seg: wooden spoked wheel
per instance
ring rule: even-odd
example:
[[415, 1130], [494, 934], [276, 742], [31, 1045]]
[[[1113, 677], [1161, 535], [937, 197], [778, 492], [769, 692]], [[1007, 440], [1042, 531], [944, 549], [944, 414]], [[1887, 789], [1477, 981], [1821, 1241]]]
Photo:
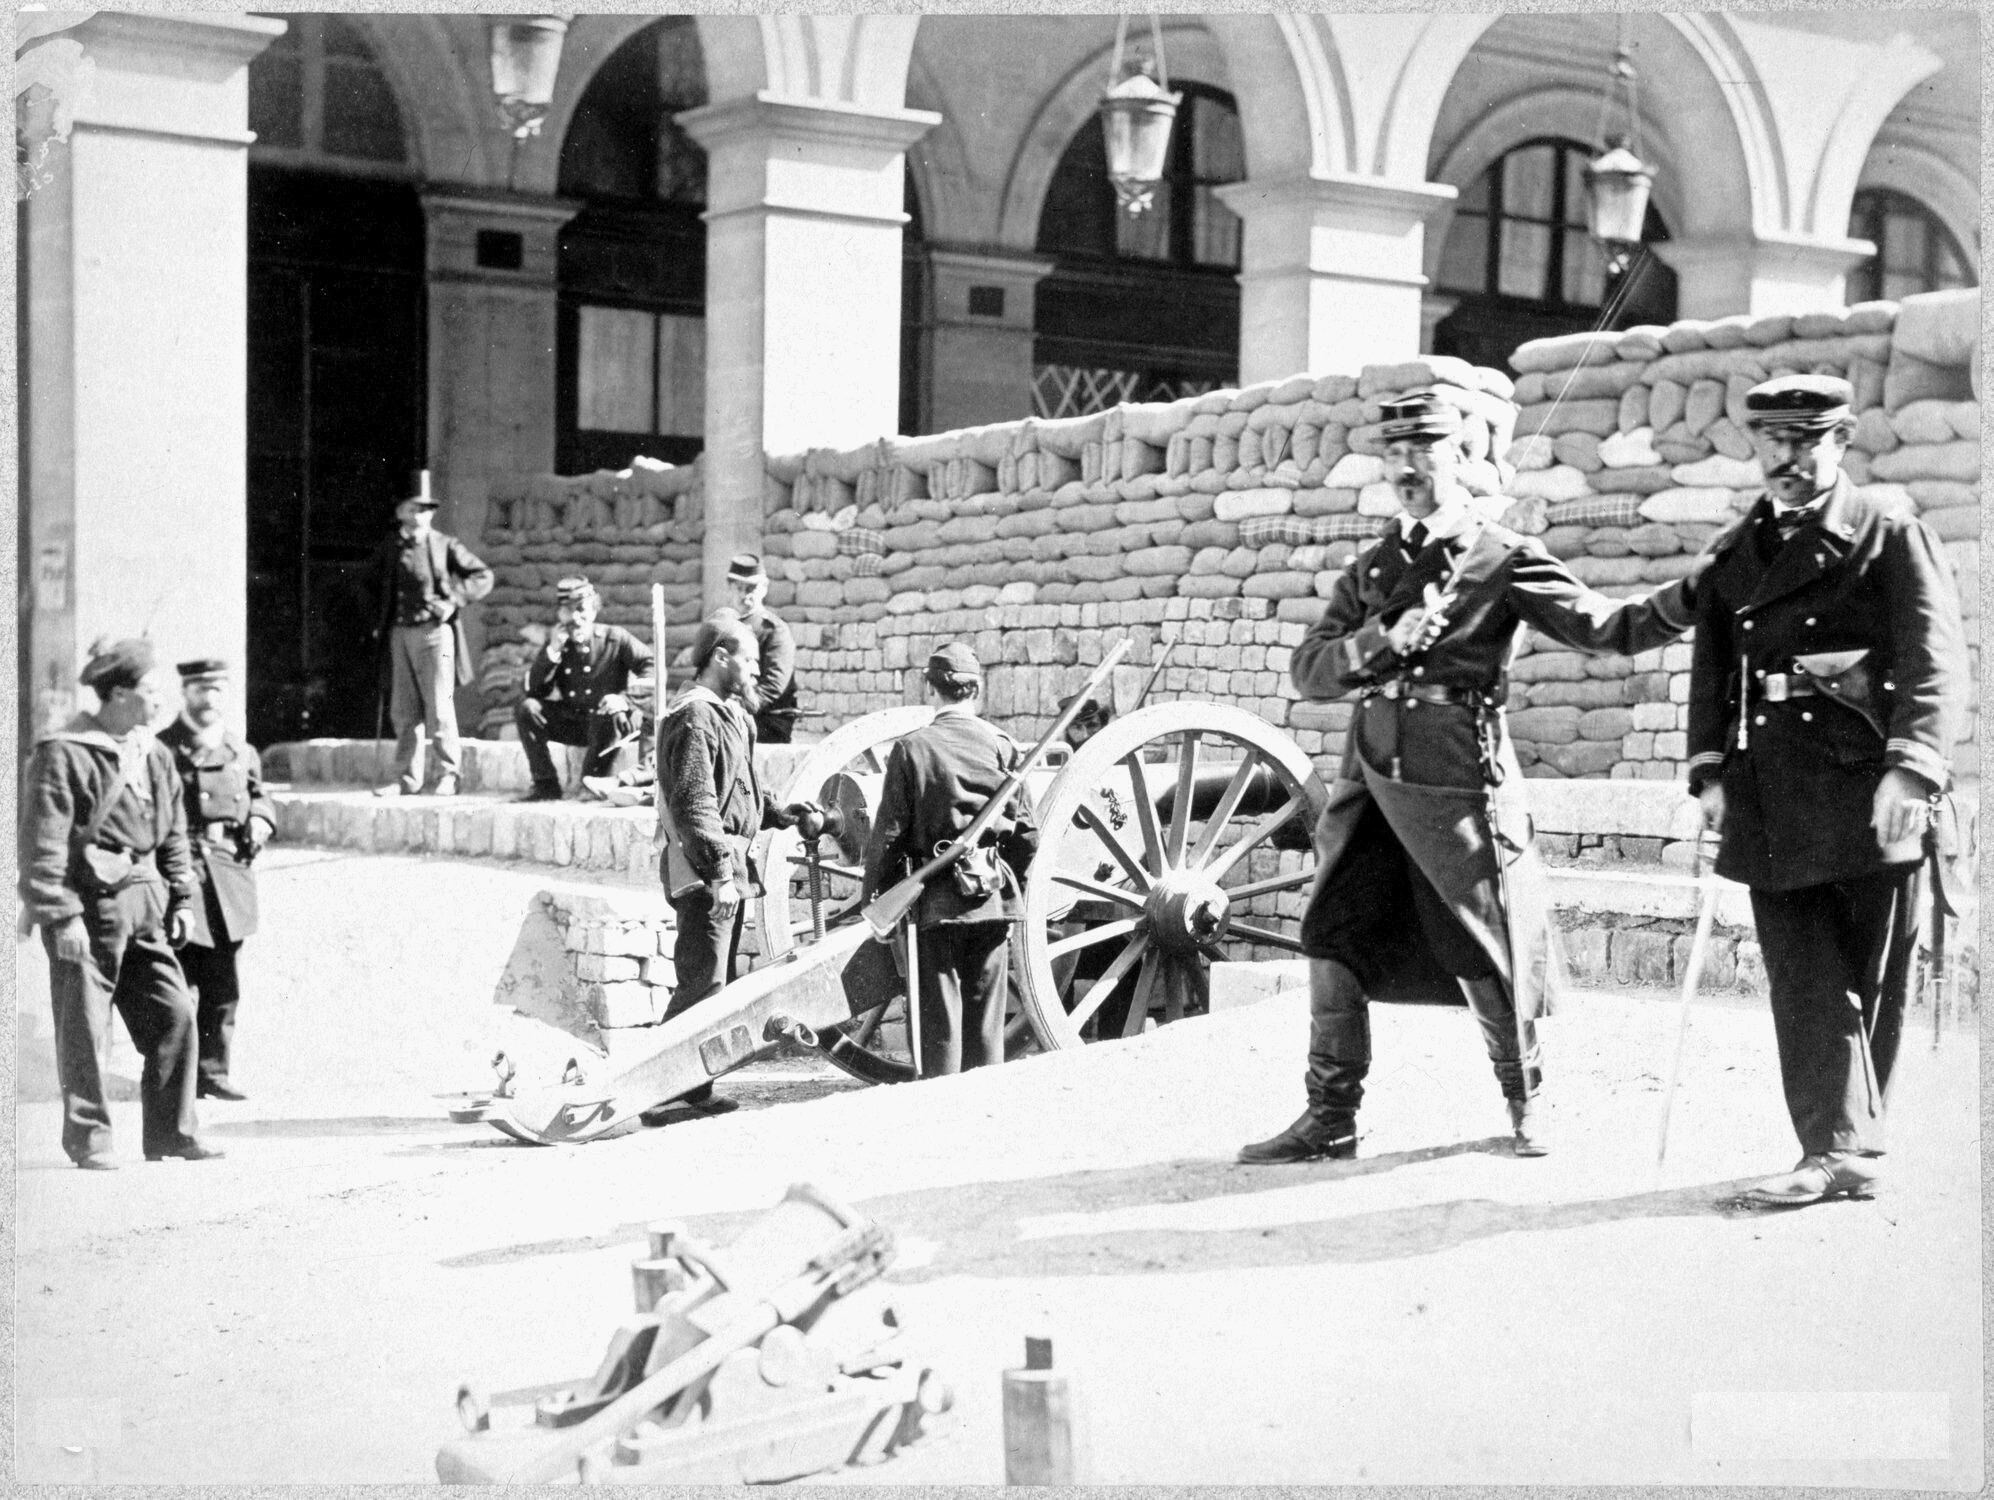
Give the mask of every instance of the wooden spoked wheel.
[[1153, 1018], [1163, 1023], [1208, 1010], [1210, 965], [1214, 960], [1300, 956], [1299, 921], [1315, 866], [1308, 839], [1328, 794], [1307, 754], [1282, 732], [1246, 711], [1223, 705], [1181, 702], [1158, 705], [1113, 721], [1079, 750], [1037, 804], [1041, 846], [1025, 883], [1025, 1005], [1041, 1045], [1055, 1049], [1139, 1034]]

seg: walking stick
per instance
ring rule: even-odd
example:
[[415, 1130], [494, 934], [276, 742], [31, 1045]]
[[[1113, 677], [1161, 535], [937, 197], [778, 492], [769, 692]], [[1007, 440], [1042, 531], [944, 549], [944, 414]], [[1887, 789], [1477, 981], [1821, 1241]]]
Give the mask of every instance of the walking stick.
[[1684, 970], [1675, 1046], [1665, 1093], [1659, 1132], [1656, 1163], [1658, 1170], [1665, 1159], [1673, 1098], [1679, 1080], [1692, 1004], [1699, 983], [1711, 936], [1718, 895], [1716, 876], [1705, 868], [1703, 837], [1700, 830], [1696, 838], [1693, 872], [1699, 891], [1699, 909], [1691, 950]]
[[374, 728], [373, 786], [383, 785], [381, 761], [384, 729], [389, 693], [388, 678], [388, 633], [385, 627], [381, 637], [382, 645], [376, 655], [376, 712]]

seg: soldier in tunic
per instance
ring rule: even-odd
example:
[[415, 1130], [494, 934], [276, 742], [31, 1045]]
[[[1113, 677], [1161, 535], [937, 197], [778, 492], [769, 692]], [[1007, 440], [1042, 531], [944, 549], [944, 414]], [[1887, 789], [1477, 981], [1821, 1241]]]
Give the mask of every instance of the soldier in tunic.
[[1858, 495], [1839, 467], [1852, 425], [1850, 384], [1834, 377], [1796, 376], [1767, 381], [1747, 392], [1746, 407], [1768, 486], [1747, 514], [1708, 545], [1711, 560], [1699, 583], [1689, 711], [1689, 786], [1721, 840], [1716, 873], [1747, 885], [1766, 966], [1785, 1100], [1803, 1155], [1793, 1170], [1763, 1181], [1747, 1196], [1772, 1207], [1875, 1194], [1880, 1173], [1885, 1103], [1903, 1024], [1929, 818], [1950, 782], [1950, 754], [1965, 712], [1969, 673], [1957, 590], [1944, 549], [1924, 523]]
[[116, 1170], [103, 1073], [112, 1010], [120, 1013], [144, 1062], [140, 1083], [143, 1149], [147, 1160], [219, 1158], [195, 1136], [195, 1010], [173, 950], [187, 942], [198, 886], [188, 854], [180, 785], [170, 754], [150, 731], [165, 702], [149, 641], [96, 644], [81, 678], [100, 702], [37, 744], [27, 771], [21, 878], [25, 917], [41, 929], [49, 961], [57, 1065], [63, 1104], [62, 1149], [79, 1168]]
[[[702, 625], [690, 653], [695, 679], [660, 718], [656, 754], [662, 879], [674, 916], [674, 988], [665, 1019], [671, 1019], [736, 979], [745, 903], [756, 882], [749, 856], [749, 841], [763, 828], [792, 826], [803, 813], [816, 811], [805, 803], [782, 808], [760, 784], [754, 762], [756, 727], [742, 700], [759, 671], [755, 634], [730, 611], [721, 611]], [[706, 1111], [732, 1110], [734, 1102], [716, 1094], [709, 1082], [676, 1102]]]
[[253, 862], [275, 829], [275, 810], [264, 792], [258, 753], [227, 728], [223, 720], [230, 680], [226, 662], [209, 658], [180, 663], [183, 711], [158, 737], [171, 753], [183, 788], [186, 822], [194, 867], [201, 884], [201, 899], [190, 907], [191, 927], [188, 943], [179, 950], [181, 969], [197, 995], [198, 1096], [238, 1102], [246, 1097], [232, 1082], [231, 1049], [240, 994], [238, 956], [243, 940], [258, 929], [258, 902]]
[[1645, 598], [1617, 601], [1586, 587], [1539, 543], [1489, 519], [1501, 502], [1471, 495], [1461, 481], [1460, 415], [1434, 392], [1417, 392], [1385, 407], [1384, 433], [1402, 512], [1339, 578], [1325, 612], [1293, 654], [1292, 679], [1306, 701], [1358, 700], [1341, 767], [1315, 834], [1317, 870], [1300, 933], [1310, 967], [1311, 1027], [1304, 1113], [1285, 1131], [1241, 1150], [1241, 1162], [1269, 1163], [1355, 1156], [1357, 1114], [1371, 1058], [1368, 1000], [1467, 1001], [1501, 1086], [1518, 1155], [1542, 1155], [1547, 1143], [1534, 1103], [1542, 1078], [1536, 1027], [1556, 980], [1542, 870], [1532, 844], [1520, 770], [1501, 710], [1517, 633], [1525, 625], [1571, 650], [1633, 654], [1680, 636], [1690, 623], [1690, 584], [1672, 582]]
[[[1028, 806], [1020, 795], [986, 844], [928, 883], [910, 917], [916, 928], [922, 1076], [950, 1074], [1003, 1061], [1008, 937], [1015, 918], [1015, 881], [1037, 849], [1037, 834]], [[890, 753], [865, 861], [864, 900], [880, 894], [958, 837], [1004, 783], [1021, 756], [1017, 744], [978, 714], [983, 669], [968, 646], [950, 643], [933, 654], [925, 666], [925, 695], [936, 711], [930, 724], [900, 739]]]
[[624, 628], [597, 623], [600, 597], [588, 578], [576, 576], [557, 583], [557, 622], [544, 650], [536, 652], [528, 668], [525, 695], [515, 709], [515, 723], [531, 771], [532, 787], [521, 801], [560, 800], [564, 792], [548, 748], [551, 743], [587, 747], [581, 776], [617, 780], [633, 769], [639, 757], [640, 716], [628, 695], [633, 684], [651, 676], [653, 650]]
[[796, 648], [790, 627], [766, 607], [765, 600], [770, 581], [758, 555], [741, 553], [730, 560], [726, 581], [734, 599], [735, 611], [757, 638], [760, 666], [744, 700], [755, 719], [759, 742], [766, 744], [789, 744], [800, 712], [795, 677]]

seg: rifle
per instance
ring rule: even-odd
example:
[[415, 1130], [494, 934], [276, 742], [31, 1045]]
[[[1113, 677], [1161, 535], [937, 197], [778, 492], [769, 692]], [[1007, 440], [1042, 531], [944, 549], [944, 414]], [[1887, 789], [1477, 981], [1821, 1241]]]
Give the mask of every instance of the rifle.
[[1132, 647], [1132, 641], [1125, 637], [1111, 649], [1080, 692], [1076, 693], [1038, 742], [1014, 768], [963, 832], [912, 874], [869, 903], [862, 914], [876, 937], [883, 939], [892, 932], [919, 899], [928, 881], [952, 866], [975, 845], [1003, 813], [1024, 782], [1025, 777], [1061, 735], [1095, 691]]

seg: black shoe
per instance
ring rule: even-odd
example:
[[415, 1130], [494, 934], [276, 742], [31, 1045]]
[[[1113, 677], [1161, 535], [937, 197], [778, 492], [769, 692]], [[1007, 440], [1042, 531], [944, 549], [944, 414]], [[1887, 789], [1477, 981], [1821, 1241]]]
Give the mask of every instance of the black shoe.
[[119, 1169], [119, 1163], [105, 1153], [92, 1152], [72, 1159], [78, 1168], [88, 1171], [114, 1171]]
[[520, 803], [532, 803], [563, 800], [563, 792], [561, 786], [557, 783], [535, 783], [528, 791], [514, 800]]
[[197, 1087], [197, 1098], [212, 1098], [232, 1102], [241, 1102], [247, 1099], [246, 1095], [235, 1088], [225, 1080], [220, 1081], [202, 1080]]
[[181, 1146], [167, 1151], [157, 1152], [149, 1150], [144, 1154], [148, 1162], [156, 1162], [168, 1159], [177, 1159], [189, 1161], [201, 1161], [219, 1159], [226, 1155], [223, 1151], [205, 1146], [197, 1141], [191, 1141]]
[[1311, 1111], [1306, 1111], [1290, 1126], [1275, 1137], [1240, 1148], [1237, 1159], [1240, 1163], [1253, 1165], [1297, 1163], [1326, 1159], [1347, 1160], [1356, 1157], [1357, 1138], [1354, 1121], [1323, 1122]]

